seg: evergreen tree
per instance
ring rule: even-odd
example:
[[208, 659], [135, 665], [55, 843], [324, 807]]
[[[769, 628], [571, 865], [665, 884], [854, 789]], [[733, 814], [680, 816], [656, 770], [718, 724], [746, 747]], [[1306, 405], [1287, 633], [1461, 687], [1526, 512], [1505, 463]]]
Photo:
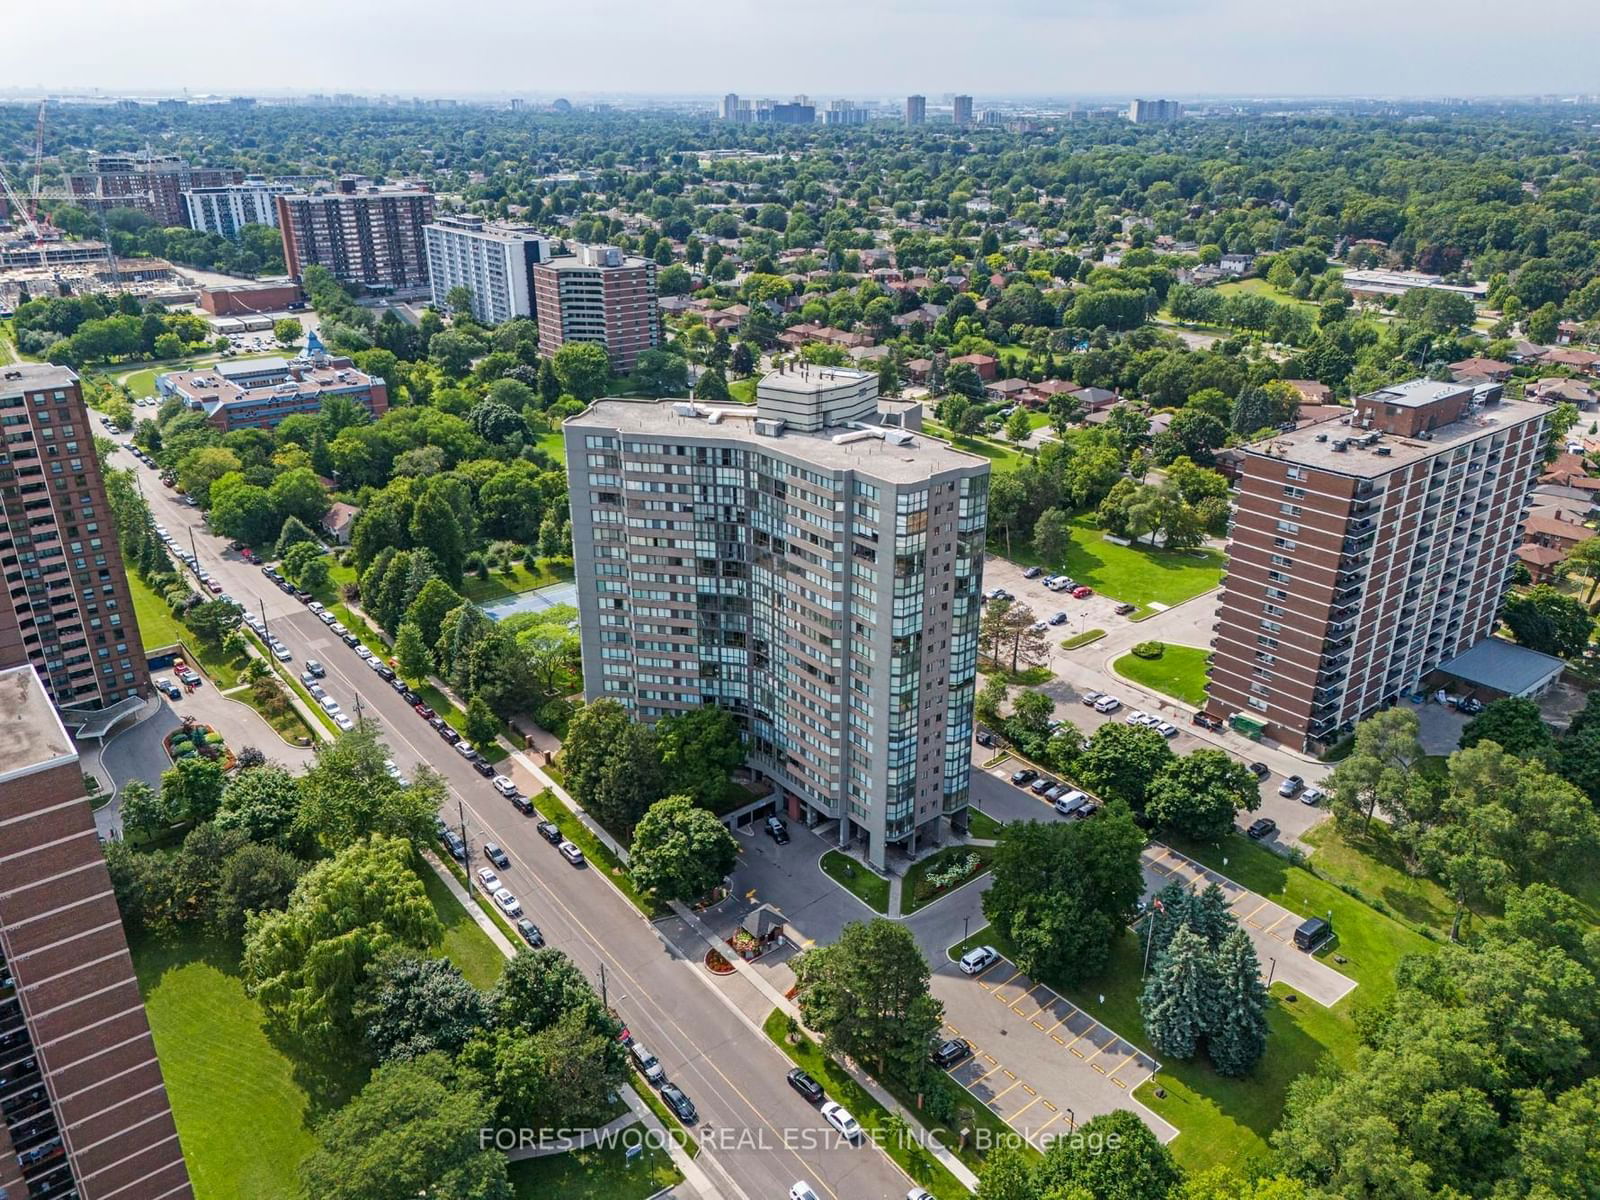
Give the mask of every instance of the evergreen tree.
[[1259, 961], [1254, 948], [1245, 932], [1236, 927], [1224, 939], [1215, 954], [1214, 969], [1217, 1003], [1212, 1012], [1212, 1026], [1207, 1039], [1207, 1054], [1216, 1070], [1224, 1076], [1237, 1077], [1250, 1073], [1265, 1052], [1268, 1031], [1266, 1016], [1267, 993], [1260, 976]]
[[730, 401], [731, 397], [724, 374], [720, 368], [706, 370], [698, 379], [693, 392], [694, 398], [711, 402], [724, 403]]
[[290, 515], [283, 522], [277, 542], [273, 552], [275, 557], [281, 559], [293, 545], [301, 543], [316, 543], [318, 540], [314, 532], [297, 516]]
[[432, 661], [427, 644], [416, 623], [408, 620], [400, 624], [394, 646], [395, 655], [402, 676], [409, 679], [423, 679], [432, 671]]
[[1212, 883], [1203, 892], [1192, 893], [1188, 910], [1188, 922], [1193, 930], [1203, 938], [1210, 949], [1215, 950], [1238, 928], [1236, 921], [1229, 910], [1227, 898], [1217, 883]]
[[1139, 922], [1138, 927], [1141, 938], [1147, 944], [1146, 961], [1158, 961], [1178, 929], [1189, 923], [1193, 893], [1186, 885], [1175, 880], [1164, 887], [1152, 898], [1151, 908]]
[[1178, 929], [1153, 967], [1141, 997], [1141, 1009], [1152, 1044], [1162, 1053], [1180, 1059], [1190, 1059], [1197, 1053], [1208, 1030], [1217, 990], [1213, 962], [1204, 939], [1186, 924]]

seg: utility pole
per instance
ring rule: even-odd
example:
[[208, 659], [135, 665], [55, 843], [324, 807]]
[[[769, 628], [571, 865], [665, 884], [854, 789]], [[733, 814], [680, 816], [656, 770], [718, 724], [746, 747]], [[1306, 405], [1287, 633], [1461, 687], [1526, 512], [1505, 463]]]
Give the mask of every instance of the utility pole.
[[270, 640], [270, 633], [264, 601], [258, 593], [258, 603], [260, 604], [263, 629], [263, 636], [264, 640]]
[[355, 694], [356, 722], [358, 726], [362, 725], [364, 721], [361, 698], [358, 690]]
[[[458, 796], [458, 815], [461, 837], [464, 848], [465, 861], [463, 865], [470, 873], [471, 847], [468, 839], [464, 811], [464, 803]], [[358, 714], [360, 705], [359, 696], [357, 700]], [[469, 887], [471, 886], [469, 877]]]
[[1158, 908], [1159, 902], [1153, 898], [1150, 910], [1149, 929], [1148, 927], [1143, 967], [1141, 973], [1141, 978], [1145, 977], [1148, 972], [1151, 945], [1154, 939], [1154, 921]]
[[195, 526], [191, 523], [188, 527], [191, 540], [191, 551], [196, 561], [196, 566], [192, 569], [198, 574], [198, 558], [197, 545], [195, 539]]
[[609, 1011], [607, 995], [607, 984], [605, 963], [603, 959], [599, 962], [600, 972], [600, 983], [602, 995], [602, 1006], [604, 1011]]

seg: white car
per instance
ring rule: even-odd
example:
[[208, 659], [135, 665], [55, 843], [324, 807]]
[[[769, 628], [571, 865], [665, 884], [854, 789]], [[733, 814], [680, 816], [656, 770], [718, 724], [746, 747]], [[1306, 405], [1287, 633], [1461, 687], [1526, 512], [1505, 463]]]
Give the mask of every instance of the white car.
[[338, 714], [341, 710], [341, 706], [337, 701], [327, 694], [319, 687], [318, 690], [321, 694], [317, 696], [318, 702], [325, 712], [331, 715]]
[[1113, 713], [1121, 707], [1121, 701], [1113, 696], [1105, 695], [1096, 700], [1093, 706], [1096, 711], [1105, 714]]
[[862, 1136], [861, 1127], [854, 1117], [840, 1103], [833, 1101], [827, 1101], [821, 1107], [820, 1112], [824, 1119], [843, 1136], [853, 1142], [859, 1142]]
[[313, 601], [307, 606], [310, 612], [320, 615], [326, 608], [320, 602]]
[[365, 645], [359, 645], [354, 649], [359, 657], [365, 660], [370, 660], [373, 656], [371, 651]]
[[800, 1180], [792, 1185], [788, 1192], [789, 1200], [818, 1200], [817, 1194], [808, 1181]]
[[335, 620], [330, 627], [338, 636], [344, 636], [348, 631], [341, 622]]
[[914, 1187], [907, 1192], [906, 1200], [934, 1200], [933, 1195], [925, 1189], [918, 1187]]
[[336, 618], [333, 613], [325, 609], [322, 613], [318, 614], [320, 620], [326, 625], [331, 626], [336, 623]]
[[285, 645], [280, 642], [272, 647], [273, 655], [280, 661], [287, 662], [291, 660], [293, 656], [290, 650]]
[[1080, 790], [1069, 790], [1054, 801], [1054, 809], [1059, 815], [1068, 816], [1076, 814], [1090, 799], [1087, 794]]
[[1176, 737], [1179, 731], [1176, 726], [1169, 722], [1163, 721], [1159, 721], [1154, 727], [1163, 737], [1170, 738]]
[[349, 716], [343, 713], [337, 713], [333, 715], [334, 724], [342, 731], [349, 731], [354, 729], [354, 722]]
[[1125, 718], [1126, 723], [1133, 726], [1140, 726], [1145, 724], [1147, 720], [1147, 714], [1140, 710], [1133, 710], [1129, 712]]
[[501, 775], [497, 775], [492, 779], [492, 784], [499, 793], [508, 798], [516, 795], [518, 791], [516, 784], [508, 777]]
[[464, 740], [455, 743], [454, 748], [456, 752], [466, 759], [473, 759], [476, 755], [476, 749], [469, 743]]
[[502, 887], [493, 893], [494, 903], [508, 916], [514, 917], [521, 915], [522, 909], [519, 900], [507, 889]]
[[396, 784], [401, 787], [408, 787], [408, 782], [394, 759], [390, 758], [385, 760], [385, 771]]
[[488, 867], [478, 869], [477, 874], [480, 885], [486, 893], [493, 895], [502, 889], [502, 885], [496, 873]]
[[978, 975], [990, 966], [1000, 958], [998, 950], [991, 946], [981, 946], [968, 951], [959, 961], [960, 970], [965, 974], [972, 976]]

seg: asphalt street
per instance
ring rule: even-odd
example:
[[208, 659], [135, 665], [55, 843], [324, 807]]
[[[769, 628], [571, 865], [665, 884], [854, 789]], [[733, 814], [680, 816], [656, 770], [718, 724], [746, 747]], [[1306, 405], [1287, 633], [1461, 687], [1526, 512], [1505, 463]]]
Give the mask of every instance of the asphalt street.
[[149, 468], [136, 468], [155, 517], [183, 545], [192, 541], [200, 561], [235, 599], [264, 614], [269, 627], [294, 653], [290, 666], [297, 674], [310, 657], [326, 667], [325, 688], [348, 713], [376, 721], [403, 772], [425, 762], [445, 778], [452, 797], [441, 814], [449, 823], [466, 822], [474, 869], [486, 864], [480, 849], [490, 839], [504, 848], [513, 865], [499, 874], [552, 946], [564, 950], [600, 985], [602, 966], [608, 1000], [698, 1106], [705, 1149], [698, 1160], [722, 1195], [750, 1200], [783, 1195], [797, 1179], [809, 1180], [825, 1200], [904, 1197], [911, 1183], [886, 1156], [871, 1146], [840, 1146], [816, 1111], [788, 1087], [784, 1077], [790, 1063], [741, 1009], [702, 967], [703, 944], [675, 945], [658, 925], [651, 925], [596, 869], [572, 867], [535, 833], [533, 820], [518, 813], [349, 648], [307, 610], [205, 529], [198, 510], [181, 504]]

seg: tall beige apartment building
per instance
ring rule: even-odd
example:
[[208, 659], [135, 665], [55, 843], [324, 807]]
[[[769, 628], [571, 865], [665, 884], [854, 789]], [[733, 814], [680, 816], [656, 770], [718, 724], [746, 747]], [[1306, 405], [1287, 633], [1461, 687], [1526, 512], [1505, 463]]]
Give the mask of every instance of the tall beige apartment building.
[[840, 842], [864, 841], [868, 861], [882, 868], [892, 846], [910, 850], [938, 837], [941, 819], [966, 827], [989, 463], [920, 432], [920, 405], [878, 403], [876, 375], [852, 369], [807, 367], [769, 374], [759, 382], [756, 406], [709, 406], [687, 401], [601, 400], [565, 424], [586, 695], [616, 698], [644, 721], [714, 703], [736, 714], [746, 736], [749, 766], [775, 784], [789, 816], [812, 823], [837, 820]]

